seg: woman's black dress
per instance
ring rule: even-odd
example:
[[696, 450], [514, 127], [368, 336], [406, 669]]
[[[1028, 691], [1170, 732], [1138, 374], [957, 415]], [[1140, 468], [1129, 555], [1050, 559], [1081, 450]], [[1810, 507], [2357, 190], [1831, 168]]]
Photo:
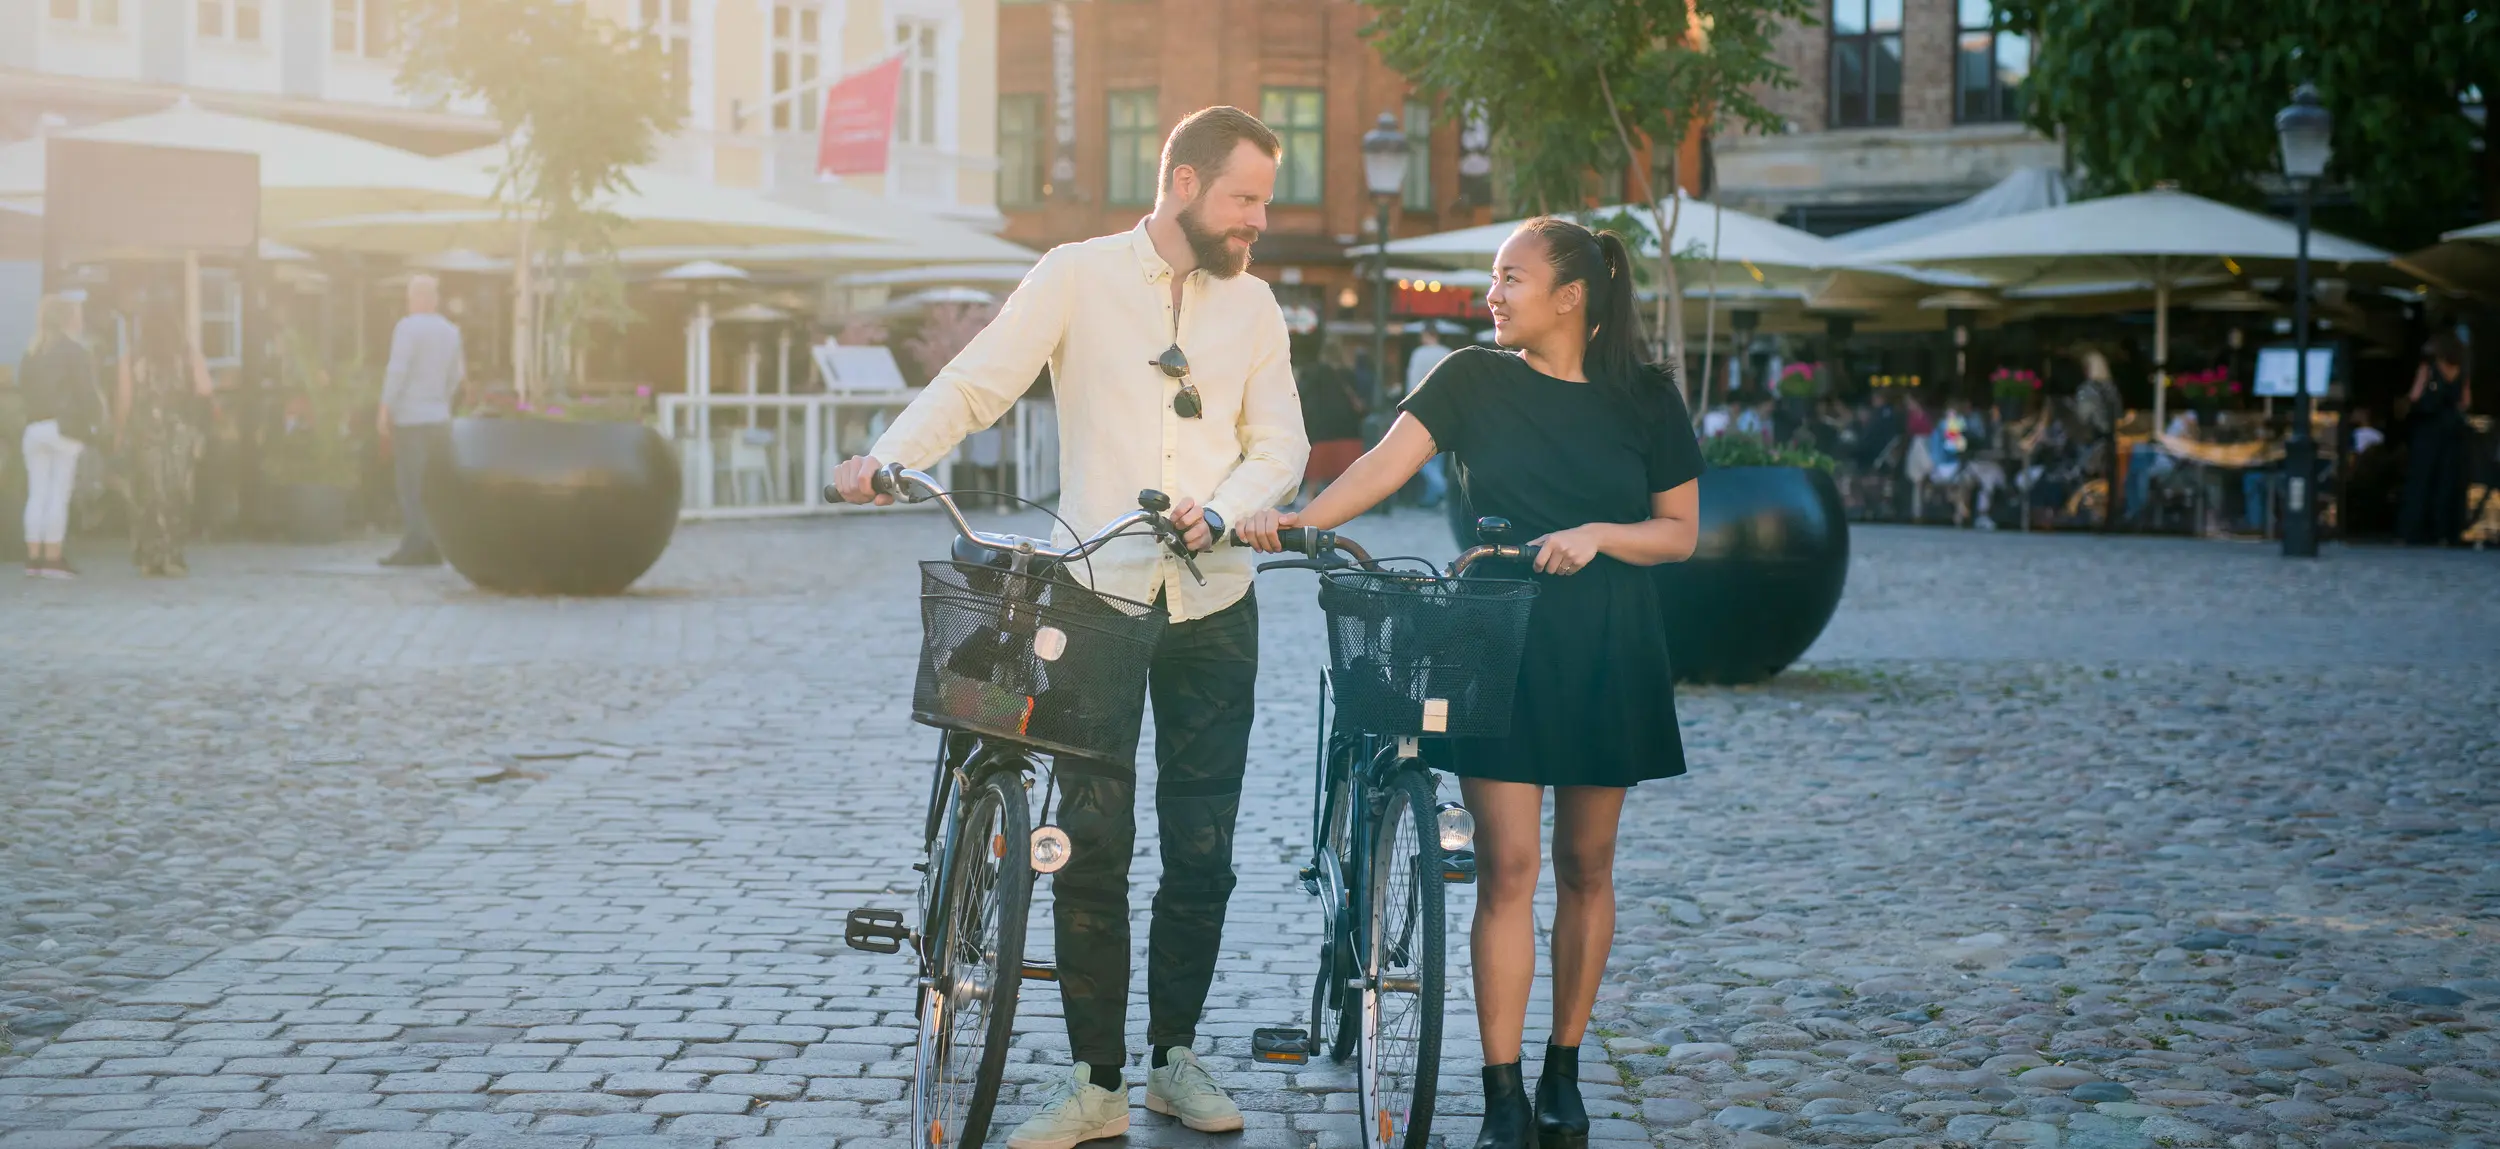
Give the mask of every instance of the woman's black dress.
[[[1547, 377], [1512, 353], [1470, 347], [1448, 355], [1401, 406], [1429, 430], [1439, 448], [1454, 454], [1456, 480], [1476, 514], [1510, 519], [1521, 542], [1594, 522], [1637, 523], [1651, 518], [1651, 496], [1697, 478], [1704, 467], [1685, 406], [1673, 386], [1659, 386], [1640, 412], [1602, 386]], [[1510, 733], [1505, 739], [1456, 739], [1452, 769], [1463, 776], [1554, 786], [1628, 786], [1685, 772], [1657, 582], [1651, 571], [1602, 556], [1574, 575], [1534, 575], [1541, 587], [1531, 615]]]
[[2462, 383], [2446, 379], [2435, 366], [2419, 400], [2413, 404], [2407, 479], [2401, 508], [2400, 535], [2411, 545], [2455, 543], [2463, 529], [2466, 498], [2466, 425], [2461, 407]]

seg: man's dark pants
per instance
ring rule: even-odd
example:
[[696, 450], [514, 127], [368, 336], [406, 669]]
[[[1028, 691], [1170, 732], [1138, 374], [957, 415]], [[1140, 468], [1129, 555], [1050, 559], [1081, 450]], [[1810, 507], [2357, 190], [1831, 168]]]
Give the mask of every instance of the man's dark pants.
[[421, 504], [421, 483], [429, 458], [448, 451], [450, 424], [446, 423], [394, 424], [391, 435], [396, 491], [404, 525], [404, 535], [397, 552], [400, 557], [431, 558], [439, 556]]
[[[1157, 808], [1164, 872], [1152, 905], [1148, 978], [1151, 1046], [1191, 1046], [1213, 975], [1230, 893], [1234, 890], [1233, 842], [1255, 705], [1258, 617], [1255, 599], [1247, 594], [1239, 603], [1206, 617], [1169, 626], [1152, 659], [1149, 688], [1156, 722]], [[1075, 844], [1074, 857], [1055, 878], [1055, 934], [1062, 996], [1075, 1060], [1099, 1067], [1120, 1067], [1126, 1060], [1124, 1025], [1130, 979], [1129, 870], [1135, 844], [1135, 772], [1131, 764], [1061, 758], [1056, 769], [1061, 798], [1057, 820]]]

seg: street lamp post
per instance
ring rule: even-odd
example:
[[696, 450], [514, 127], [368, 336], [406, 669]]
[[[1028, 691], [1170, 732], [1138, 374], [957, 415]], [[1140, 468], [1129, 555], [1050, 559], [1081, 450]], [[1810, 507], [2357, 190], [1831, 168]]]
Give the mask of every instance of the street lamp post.
[[1361, 142], [1366, 186], [1378, 211], [1374, 271], [1375, 317], [1373, 382], [1367, 400], [1374, 410], [1379, 409], [1386, 390], [1388, 373], [1386, 331], [1389, 317], [1388, 256], [1392, 210], [1401, 196], [1407, 173], [1410, 144], [1391, 112], [1382, 112], [1373, 130], [1366, 133]]
[[2314, 487], [2317, 447], [2312, 434], [2312, 403], [2308, 376], [2312, 289], [2309, 256], [2313, 187], [2331, 160], [2331, 115], [2320, 105], [2314, 85], [2302, 84], [2295, 91], [2292, 103], [2277, 114], [2276, 121], [2284, 173], [2295, 187], [2298, 242], [2295, 276], [2296, 391], [2284, 461], [2285, 506], [2282, 521], [2282, 553], [2287, 557], [2317, 556], [2317, 514]]

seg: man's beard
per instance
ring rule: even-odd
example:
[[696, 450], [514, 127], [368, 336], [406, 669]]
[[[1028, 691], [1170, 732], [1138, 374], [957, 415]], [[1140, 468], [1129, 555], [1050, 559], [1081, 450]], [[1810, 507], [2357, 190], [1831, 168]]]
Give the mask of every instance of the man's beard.
[[1235, 237], [1254, 244], [1259, 234], [1256, 229], [1244, 227], [1223, 231], [1207, 229], [1199, 221], [1198, 214], [1204, 203], [1204, 195], [1181, 211], [1176, 220], [1189, 244], [1198, 267], [1217, 278], [1231, 278], [1243, 272], [1252, 260], [1248, 251], [1235, 252], [1228, 241]]

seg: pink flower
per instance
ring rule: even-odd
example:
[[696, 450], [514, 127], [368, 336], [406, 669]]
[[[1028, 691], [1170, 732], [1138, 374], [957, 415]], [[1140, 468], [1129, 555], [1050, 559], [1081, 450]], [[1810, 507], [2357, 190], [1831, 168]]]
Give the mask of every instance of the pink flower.
[[526, 401], [518, 402], [517, 408], [519, 411], [528, 412], [535, 410], [534, 406]]
[[544, 413], [552, 417], [560, 417], [564, 415], [564, 409], [560, 407], [551, 407], [546, 409]]
[[652, 396], [652, 388], [648, 385], [638, 385], [635, 390], [635, 393], [638, 398], [646, 398]]

